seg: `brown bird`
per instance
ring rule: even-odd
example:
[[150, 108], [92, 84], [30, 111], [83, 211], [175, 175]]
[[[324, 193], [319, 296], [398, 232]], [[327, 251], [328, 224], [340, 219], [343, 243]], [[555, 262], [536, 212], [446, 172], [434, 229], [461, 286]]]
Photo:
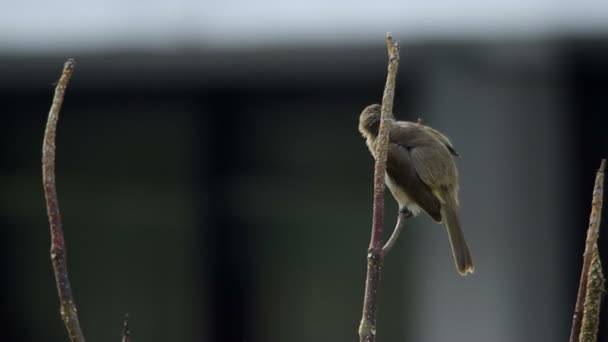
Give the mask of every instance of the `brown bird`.
[[[448, 138], [433, 128], [417, 123], [402, 121], [388, 120], [389, 128], [389, 141], [385, 182], [399, 206], [400, 211], [408, 217], [418, 215], [421, 210], [425, 212], [434, 220], [439, 223], [445, 222], [457, 270], [462, 275], [474, 272], [472, 258], [460, 225], [458, 193], [459, 187], [458, 174], [453, 157], [458, 155]], [[360, 115], [359, 122], [359, 130], [365, 139], [371, 153], [375, 158], [376, 144], [381, 116], [381, 106], [376, 103], [365, 108]]]

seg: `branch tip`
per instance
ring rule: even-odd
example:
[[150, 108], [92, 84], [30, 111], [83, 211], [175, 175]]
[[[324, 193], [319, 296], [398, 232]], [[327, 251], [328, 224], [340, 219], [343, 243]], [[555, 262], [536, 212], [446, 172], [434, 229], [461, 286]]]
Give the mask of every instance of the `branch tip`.
[[122, 332], [121, 334], [122, 338], [121, 342], [129, 342], [130, 340], [131, 332], [129, 328], [129, 321], [131, 318], [129, 313], [126, 313], [123, 322], [123, 327]]
[[56, 187], [55, 165], [56, 145], [56, 133], [57, 123], [63, 102], [67, 86], [71, 78], [75, 62], [70, 58], [65, 64], [61, 75], [57, 83], [51, 107], [49, 111], [43, 142], [42, 155], [42, 178], [50, 229], [51, 243], [50, 255], [52, 263], [60, 305], [60, 314], [72, 342], [84, 342], [85, 338], [81, 329], [68, 274], [67, 260], [64, 236]]
[[383, 247], [384, 203], [385, 177], [389, 136], [389, 121], [394, 118], [393, 113], [393, 108], [396, 78], [399, 60], [398, 56], [399, 52], [398, 46], [393, 41], [390, 31], [386, 37], [388, 60], [387, 76], [382, 100], [380, 125], [377, 139], [375, 156], [374, 179], [373, 216], [370, 243], [368, 250], [366, 282], [362, 316], [359, 328], [360, 342], [375, 342], [376, 336], [377, 295], [379, 287], [384, 253]]
[[599, 262], [597, 241], [599, 237], [599, 231], [602, 211], [605, 162], [603, 158], [597, 172], [593, 190], [592, 201], [584, 253], [583, 254], [583, 263], [575, 307], [570, 338], [569, 342], [594, 341], [597, 329], [594, 325], [598, 320], [600, 301], [594, 299], [600, 297], [604, 287], [597, 285], [598, 273], [598, 269], [601, 276], [601, 264], [597, 266]]
[[72, 70], [75, 67], [76, 63], [75, 59], [73, 58], [68, 58], [64, 64], [64, 69]]

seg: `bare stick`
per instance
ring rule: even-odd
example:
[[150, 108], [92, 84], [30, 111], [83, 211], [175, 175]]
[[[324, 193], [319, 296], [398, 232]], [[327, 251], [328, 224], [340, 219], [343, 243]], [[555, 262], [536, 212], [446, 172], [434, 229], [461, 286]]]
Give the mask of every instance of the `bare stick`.
[[382, 253], [383, 257], [391, 250], [399, 236], [403, 228], [408, 217], [407, 214], [400, 211], [399, 213], [397, 222], [395, 227], [391, 235], [385, 244], [382, 249]]
[[393, 118], [392, 112], [394, 99], [396, 77], [399, 60], [399, 44], [393, 42], [392, 36], [389, 32], [386, 39], [388, 54], [388, 73], [382, 101], [381, 120], [377, 141], [374, 180], [373, 217], [371, 237], [367, 257], [367, 270], [366, 285], [362, 315], [359, 330], [360, 342], [374, 342], [376, 335], [377, 292], [379, 287], [383, 257], [382, 249], [383, 241], [384, 207], [384, 182], [386, 166], [388, 143], [388, 128], [387, 121]]
[[603, 275], [601, 262], [597, 245], [595, 245], [591, 255], [591, 262], [588, 277], [587, 290], [585, 298], [584, 310], [579, 339], [580, 342], [596, 342], [599, 328], [600, 309], [602, 297], [604, 290], [604, 284], [605, 280]]
[[130, 338], [131, 332], [129, 328], [129, 324], [130, 315], [127, 313], [124, 318], [123, 325], [122, 333], [122, 337], [121, 342], [130, 342]]
[[585, 298], [587, 291], [589, 271], [592, 259], [593, 250], [597, 248], [597, 240], [599, 236], [599, 230], [602, 208], [604, 175], [605, 165], [605, 160], [602, 160], [600, 167], [597, 172], [595, 182], [592, 198], [592, 206], [590, 216], [586, 242], [583, 258], [583, 265], [576, 302], [570, 338], [569, 342], [577, 342], [579, 339], [585, 303]]
[[50, 227], [51, 241], [51, 257], [60, 303], [60, 313], [72, 342], [81, 342], [85, 341], [80, 325], [68, 275], [66, 250], [55, 181], [55, 155], [56, 149], [55, 145], [56, 129], [58, 119], [67, 86], [71, 78], [75, 64], [74, 60], [69, 59], [65, 64], [60, 78], [56, 86], [52, 105], [50, 109], [43, 142], [42, 161], [43, 184], [45, 195]]

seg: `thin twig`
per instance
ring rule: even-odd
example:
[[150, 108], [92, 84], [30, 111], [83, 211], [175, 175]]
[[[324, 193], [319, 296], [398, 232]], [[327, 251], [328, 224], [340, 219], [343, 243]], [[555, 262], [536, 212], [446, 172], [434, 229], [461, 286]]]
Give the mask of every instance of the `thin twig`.
[[367, 257], [367, 270], [366, 285], [362, 315], [359, 330], [360, 342], [374, 342], [376, 335], [377, 292], [379, 287], [383, 257], [382, 249], [383, 239], [384, 209], [384, 182], [386, 166], [388, 143], [388, 128], [387, 121], [393, 118], [392, 112], [394, 99], [396, 77], [399, 60], [399, 44], [393, 42], [392, 36], [389, 32], [386, 39], [388, 54], [388, 73], [383, 95], [379, 133], [377, 140], [374, 177], [374, 190], [372, 230]]
[[597, 172], [595, 182], [592, 198], [592, 206], [590, 216], [585, 249], [583, 256], [583, 264], [575, 308], [570, 338], [569, 342], [578, 342], [581, 331], [581, 326], [585, 304], [585, 298], [587, 291], [589, 271], [592, 259], [593, 250], [597, 248], [597, 240], [599, 236], [599, 230], [602, 208], [604, 175], [605, 165], [605, 160], [602, 160], [600, 167]]
[[59, 206], [57, 195], [55, 178], [55, 142], [57, 122], [67, 86], [71, 78], [75, 64], [74, 60], [70, 59], [64, 65], [63, 71], [55, 89], [52, 105], [50, 109], [43, 142], [42, 161], [43, 184], [45, 195], [50, 227], [51, 241], [51, 257], [60, 303], [60, 313], [72, 342], [84, 342], [85, 338], [81, 329], [68, 275], [66, 250]]
[[602, 271], [602, 267], [597, 244], [593, 249], [591, 258], [592, 258], [588, 276], [587, 292], [586, 292], [583, 316], [579, 341], [582, 342], [596, 342], [599, 328], [600, 309], [604, 287], [605, 280]]
[[129, 325], [130, 316], [127, 312], [125, 315], [123, 323], [122, 336], [121, 342], [130, 342], [131, 330], [130, 332]]
[[407, 213], [400, 211], [398, 217], [396, 225], [391, 235], [384, 245], [382, 249], [382, 253], [383, 257], [387, 255], [387, 253], [391, 250], [399, 236], [403, 228], [408, 217]]

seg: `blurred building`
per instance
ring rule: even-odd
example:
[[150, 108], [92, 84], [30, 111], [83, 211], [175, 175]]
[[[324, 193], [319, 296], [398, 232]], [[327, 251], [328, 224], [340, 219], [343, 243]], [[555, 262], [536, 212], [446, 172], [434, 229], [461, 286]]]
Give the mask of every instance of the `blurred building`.
[[[585, 1], [574, 4], [534, 1], [461, 2], [457, 5], [391, 1], [384, 4], [309, 1], [295, 6], [276, 1], [257, 2], [255, 8], [243, 1], [126, 3], [117, 1], [97, 1], [86, 4], [13, 2], [0, 13], [0, 102], [3, 106], [0, 181], [0, 219], [5, 245], [0, 251], [0, 264], [5, 273], [0, 291], [0, 341], [65, 340], [48, 255], [48, 228], [41, 185], [40, 156], [43, 130], [55, 83], [66, 58], [74, 57], [78, 64], [65, 101], [58, 129], [58, 187], [67, 239], [70, 271], [85, 333], [90, 340], [118, 340], [123, 313], [131, 313], [135, 341], [355, 341], [360, 318], [371, 213], [373, 162], [357, 130], [358, 114], [366, 105], [381, 99], [386, 69], [385, 33], [390, 30], [403, 47], [395, 109], [398, 119], [421, 120], [449, 135], [460, 154], [461, 194], [464, 227], [476, 264], [476, 274], [462, 279], [454, 269], [444, 229], [424, 216], [412, 221], [386, 260], [380, 294], [378, 338], [389, 341], [567, 341], [576, 293], [595, 170], [608, 153], [608, 85], [608, 3]], [[386, 229], [391, 230], [397, 208], [389, 198]], [[606, 256], [608, 245], [603, 233], [600, 249]]]

